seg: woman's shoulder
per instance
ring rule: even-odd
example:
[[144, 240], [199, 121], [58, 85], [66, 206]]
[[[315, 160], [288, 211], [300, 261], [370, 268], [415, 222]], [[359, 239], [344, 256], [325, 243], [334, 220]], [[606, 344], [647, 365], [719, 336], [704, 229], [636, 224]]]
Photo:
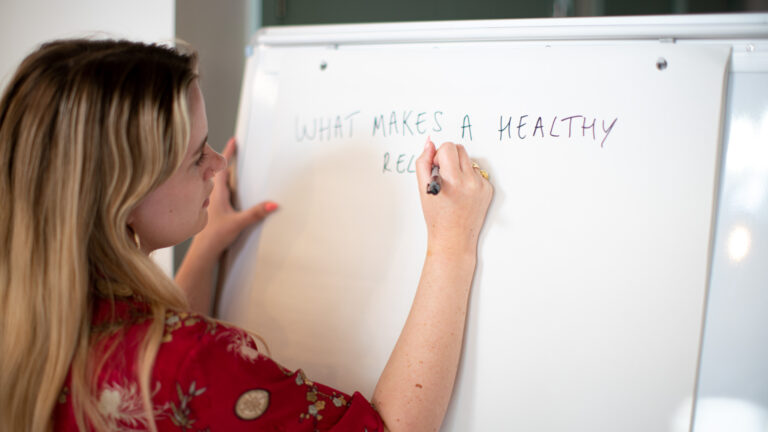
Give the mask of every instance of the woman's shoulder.
[[260, 353], [254, 336], [242, 328], [196, 313], [173, 310], [167, 310], [165, 316], [164, 329], [158, 353], [158, 359], [169, 352], [182, 352], [186, 358], [201, 357], [225, 358], [234, 356], [251, 363], [261, 360], [268, 360], [268, 357]]
[[[157, 352], [156, 363], [172, 363], [176, 372], [191, 358], [202, 355], [219, 357], [234, 355], [253, 361], [260, 356], [254, 337], [247, 331], [237, 326], [194, 312], [172, 309], [166, 309], [163, 319], [162, 332]], [[151, 309], [148, 304], [136, 299], [119, 299], [111, 304], [99, 304], [93, 320], [95, 332], [120, 333], [126, 349], [139, 346], [137, 341], [145, 338], [146, 332], [153, 320]], [[110, 319], [102, 319], [107, 315]], [[106, 308], [109, 312], [105, 313]]]
[[[95, 301], [91, 323], [93, 333], [97, 335], [119, 333], [125, 335], [134, 332], [143, 333], [153, 320], [152, 306], [147, 302], [137, 297], [117, 297], [113, 299], [99, 298]], [[164, 319], [164, 334], [161, 342], [173, 342], [175, 337], [194, 337], [199, 339], [207, 335], [216, 335], [220, 333], [240, 333], [244, 331], [236, 326], [221, 322], [210, 317], [197, 313], [170, 308], [166, 308]]]
[[[175, 310], [166, 310], [161, 338], [153, 366], [150, 388], [155, 416], [159, 430], [196, 429], [248, 430], [254, 428], [284, 428], [290, 425], [298, 430], [331, 430], [335, 425], [342, 430], [381, 430], [381, 420], [364, 397], [358, 393], [351, 395], [312, 381], [300, 370], [290, 371], [259, 351], [253, 336], [243, 329], [199, 314]], [[116, 376], [106, 382], [106, 402], [113, 400], [120, 402], [108, 403], [110, 417], [134, 420], [122, 407], [135, 407], [130, 401], [139, 401], [134, 383], [120, 381], [125, 376]], [[134, 320], [132, 324], [127, 324], [127, 343], [120, 348], [129, 351], [137, 345], [131, 342], [132, 336], [142, 334], [141, 327], [146, 329], [151, 320], [138, 313], [130, 313]], [[133, 370], [120, 367], [122, 371]]]
[[[161, 328], [162, 333], [158, 342], [155, 360], [155, 370], [162, 376], [174, 375], [180, 372], [192, 358], [201, 356], [219, 358], [235, 355], [247, 360], [254, 361], [260, 357], [254, 338], [246, 331], [238, 327], [201, 314], [175, 309], [166, 309]], [[94, 306], [92, 325], [92, 333], [96, 339], [104, 342], [116, 355], [109, 356], [111, 360], [122, 364], [136, 358], [141, 345], [146, 339], [154, 319], [150, 305], [139, 299], [130, 297], [111, 300], [99, 299]]]
[[170, 309], [166, 311], [164, 321], [164, 330], [161, 342], [165, 344], [170, 343], [183, 341], [185, 339], [192, 339], [197, 342], [213, 337], [217, 337], [225, 333], [240, 332], [241, 330], [234, 327], [223, 324], [209, 317], [196, 313]]

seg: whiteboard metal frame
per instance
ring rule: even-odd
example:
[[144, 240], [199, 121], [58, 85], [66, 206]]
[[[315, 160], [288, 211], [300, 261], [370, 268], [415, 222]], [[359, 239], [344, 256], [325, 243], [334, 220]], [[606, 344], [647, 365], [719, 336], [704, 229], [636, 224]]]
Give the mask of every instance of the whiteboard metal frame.
[[270, 27], [261, 29], [254, 37], [251, 44], [274, 46], [307, 45], [362, 44], [437, 42], [508, 41], [635, 40], [710, 40], [764, 38], [768, 37], [768, 13], [749, 14], [725, 14], [619, 17], [560, 18], [500, 20], [445, 21], [375, 24], [375, 26], [358, 24]]

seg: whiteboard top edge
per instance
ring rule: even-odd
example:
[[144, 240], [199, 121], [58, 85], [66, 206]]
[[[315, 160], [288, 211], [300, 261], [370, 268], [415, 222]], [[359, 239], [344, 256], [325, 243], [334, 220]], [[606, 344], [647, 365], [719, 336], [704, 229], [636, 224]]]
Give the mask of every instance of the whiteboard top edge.
[[272, 46], [295, 45], [401, 43], [468, 41], [528, 40], [578, 40], [633, 39], [764, 39], [768, 38], [768, 13], [739, 13], [731, 14], [673, 15], [650, 16], [553, 18], [487, 20], [406, 22], [398, 23], [344, 24], [267, 27], [260, 29], [251, 40], [252, 45]]

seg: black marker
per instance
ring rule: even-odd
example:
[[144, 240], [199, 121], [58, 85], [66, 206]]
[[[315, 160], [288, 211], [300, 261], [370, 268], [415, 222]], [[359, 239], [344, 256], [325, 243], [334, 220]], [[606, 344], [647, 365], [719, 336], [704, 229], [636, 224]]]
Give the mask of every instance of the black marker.
[[426, 191], [428, 194], [437, 195], [441, 188], [439, 173], [439, 166], [433, 166], [431, 173], [431, 180], [427, 187]]

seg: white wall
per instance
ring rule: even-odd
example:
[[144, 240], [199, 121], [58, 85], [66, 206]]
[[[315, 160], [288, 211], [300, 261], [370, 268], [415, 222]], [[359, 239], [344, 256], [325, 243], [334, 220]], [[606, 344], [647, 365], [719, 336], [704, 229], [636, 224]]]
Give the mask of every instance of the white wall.
[[[4, 89], [19, 63], [42, 42], [57, 38], [91, 36], [95, 35], [125, 38], [151, 42], [170, 42], [174, 39], [175, 29], [174, 17], [175, 5], [174, 0], [134, 0], [128, 1], [106, 0], [69, 0], [65, 2], [57, 0], [3, 0], [0, 4], [0, 88]], [[156, 252], [154, 257], [169, 274], [172, 272], [172, 256], [170, 248]]]
[[72, 0], [64, 2], [55, 0], [18, 0], [0, 2], [0, 85], [4, 86], [21, 60], [40, 43], [55, 38], [95, 35], [99, 34], [153, 42], [173, 40], [175, 28], [174, 21], [175, 2], [171, 0], [133, 0], [129, 2], [110, 0]]

